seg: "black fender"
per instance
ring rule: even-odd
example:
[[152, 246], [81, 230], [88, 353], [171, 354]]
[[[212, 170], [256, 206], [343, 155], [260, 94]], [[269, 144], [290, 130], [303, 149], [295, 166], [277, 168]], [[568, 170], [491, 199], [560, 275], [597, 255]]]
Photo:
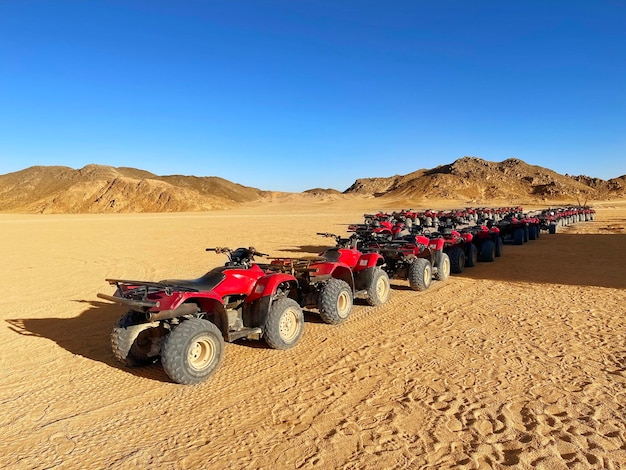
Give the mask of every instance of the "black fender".
[[371, 266], [355, 274], [354, 279], [354, 290], [357, 291], [366, 289], [371, 283], [373, 279], [374, 274], [379, 266]]
[[292, 279], [286, 279], [280, 284], [275, 286], [276, 288], [281, 287], [286, 287], [286, 289], [275, 289], [267, 294], [257, 298], [250, 302], [245, 303], [243, 313], [243, 322], [245, 327], [253, 328], [263, 326], [274, 301], [278, 298], [285, 296], [293, 299], [300, 304], [300, 299], [298, 299], [298, 283], [292, 276]]

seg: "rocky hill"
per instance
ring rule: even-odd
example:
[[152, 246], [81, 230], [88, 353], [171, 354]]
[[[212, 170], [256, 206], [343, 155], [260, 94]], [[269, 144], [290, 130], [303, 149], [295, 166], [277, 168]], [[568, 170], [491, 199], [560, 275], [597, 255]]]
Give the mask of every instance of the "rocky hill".
[[422, 199], [433, 198], [485, 201], [495, 199], [567, 200], [586, 199], [593, 200], [617, 198], [626, 196], [626, 175], [606, 181], [598, 178], [563, 175], [542, 167], [530, 165], [518, 159], [508, 159], [501, 162], [492, 162], [474, 157], [462, 157], [451, 164], [439, 166], [431, 170], [424, 169], [408, 174], [382, 178], [369, 178], [359, 179], [344, 192], [348, 194], [358, 194], [366, 196]]
[[58, 166], [44, 167], [38, 166], [0, 176], [0, 212], [53, 213], [99, 213], [200, 211], [227, 208], [243, 202], [257, 200], [264, 195], [263, 191], [241, 185], [216, 177], [172, 176], [158, 176], [144, 170], [96, 165], [89, 165], [79, 170]]
[[159, 176], [143, 170], [133, 168], [90, 165], [78, 170], [60, 166], [38, 166], [0, 176], [0, 212], [43, 213], [104, 213], [204, 211], [229, 208], [246, 202], [264, 200], [269, 201], [296, 200], [323, 201], [352, 197], [381, 197], [391, 200], [402, 199], [418, 202], [434, 198], [480, 202], [502, 199], [513, 201], [576, 201], [626, 198], [626, 175], [606, 181], [598, 178], [563, 175], [542, 167], [529, 165], [517, 159], [492, 162], [473, 157], [464, 157], [450, 164], [430, 169], [422, 169], [409, 174], [387, 177], [358, 179], [343, 194], [333, 189], [314, 188], [301, 193], [282, 193], [266, 191], [240, 185], [218, 177], [175, 176]]

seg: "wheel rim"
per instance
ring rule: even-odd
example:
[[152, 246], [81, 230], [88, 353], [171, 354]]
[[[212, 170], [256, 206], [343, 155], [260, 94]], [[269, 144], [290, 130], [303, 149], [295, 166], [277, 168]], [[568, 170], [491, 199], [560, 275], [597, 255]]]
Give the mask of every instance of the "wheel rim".
[[345, 291], [342, 291], [338, 297], [337, 302], [337, 308], [338, 314], [341, 318], [345, 318], [349, 315], [351, 307], [351, 303], [349, 294]]
[[377, 282], [376, 287], [376, 293], [378, 298], [383, 300], [386, 296], [389, 288], [388, 283], [385, 277], [380, 277]]
[[291, 341], [297, 337], [299, 329], [299, 318], [298, 313], [295, 308], [288, 308], [283, 314], [280, 319], [279, 326], [280, 335], [283, 340], [287, 342]]
[[212, 362], [216, 354], [216, 347], [210, 338], [204, 337], [195, 341], [190, 347], [188, 353], [188, 361], [191, 367], [197, 370], [203, 370]]
[[429, 285], [431, 281], [432, 277], [430, 266], [427, 266], [424, 270], [424, 279], [423, 277], [424, 283], [425, 285]]
[[450, 273], [451, 268], [449, 259], [445, 259], [443, 264], [444, 272], [444, 276], [448, 276]]

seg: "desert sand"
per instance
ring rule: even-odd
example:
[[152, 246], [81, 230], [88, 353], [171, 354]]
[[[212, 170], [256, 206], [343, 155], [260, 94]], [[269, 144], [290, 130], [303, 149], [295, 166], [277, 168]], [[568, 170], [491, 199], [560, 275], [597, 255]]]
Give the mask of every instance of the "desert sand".
[[[388, 304], [373, 308], [359, 303], [346, 323], [334, 327], [320, 322], [314, 311], [307, 313], [303, 340], [293, 349], [279, 352], [254, 341], [227, 344], [222, 366], [207, 382], [193, 387], [171, 383], [159, 364], [133, 369], [120, 365], [110, 352], [109, 333], [125, 308], [97, 299], [96, 292], [112, 293], [106, 277], [146, 279], [194, 278], [224, 261], [220, 255], [204, 252], [206, 246], [250, 246], [276, 256], [313, 254], [329, 243], [314, 234], [319, 231], [345, 233], [345, 224], [361, 220], [364, 211], [382, 209], [375, 200], [300, 202], [293, 200], [204, 213], [75, 215], [0, 215], [2, 270], [0, 385], [0, 468], [24, 469], [39, 468], [299, 468], [377, 469], [386, 468], [626, 468], [626, 202], [597, 203], [597, 220], [567, 227], [522, 246], [505, 246], [504, 255], [493, 263], [482, 263], [422, 293], [410, 291], [406, 281], [392, 281], [392, 296]], [[441, 208], [445, 205], [432, 200], [430, 207]]]

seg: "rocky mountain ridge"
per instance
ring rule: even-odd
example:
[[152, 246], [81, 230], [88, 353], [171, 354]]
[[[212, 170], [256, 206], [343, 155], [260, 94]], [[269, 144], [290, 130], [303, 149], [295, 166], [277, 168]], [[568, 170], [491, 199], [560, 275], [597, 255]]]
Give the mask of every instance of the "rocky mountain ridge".
[[146, 171], [132, 168], [89, 165], [78, 170], [60, 166], [38, 166], [0, 176], [0, 212], [51, 213], [101, 213], [202, 211], [228, 208], [244, 202], [260, 199], [266, 193], [261, 190], [240, 185], [218, 177], [172, 176], [158, 176]]
[[17, 172], [0, 175], [0, 212], [37, 213], [122, 213], [145, 212], [195, 212], [229, 208], [248, 202], [268, 200], [274, 201], [283, 197], [298, 197], [319, 201], [348, 197], [373, 197], [419, 201], [434, 199], [460, 200], [479, 203], [497, 199], [547, 201], [601, 200], [626, 197], [626, 175], [606, 181], [598, 178], [563, 175], [542, 167], [529, 165], [518, 159], [508, 159], [501, 162], [493, 162], [474, 157], [463, 157], [449, 164], [430, 169], [423, 169], [404, 175], [375, 178], [361, 178], [342, 193], [334, 189], [315, 188], [295, 194], [272, 192], [245, 186], [217, 177], [205, 177], [174, 175], [160, 176], [136, 168], [89, 165], [77, 170], [62, 166], [35, 166]]
[[493, 162], [474, 157], [463, 157], [450, 164], [439, 166], [433, 169], [423, 169], [404, 175], [396, 175], [391, 177], [359, 179], [343, 193], [379, 197], [414, 198], [418, 199], [435, 198], [484, 201], [494, 199], [521, 199], [550, 200], [603, 199], [620, 198], [626, 196], [626, 175], [606, 181], [598, 178], [563, 175], [543, 167], [530, 165], [518, 159], [508, 159], [501, 162]]

